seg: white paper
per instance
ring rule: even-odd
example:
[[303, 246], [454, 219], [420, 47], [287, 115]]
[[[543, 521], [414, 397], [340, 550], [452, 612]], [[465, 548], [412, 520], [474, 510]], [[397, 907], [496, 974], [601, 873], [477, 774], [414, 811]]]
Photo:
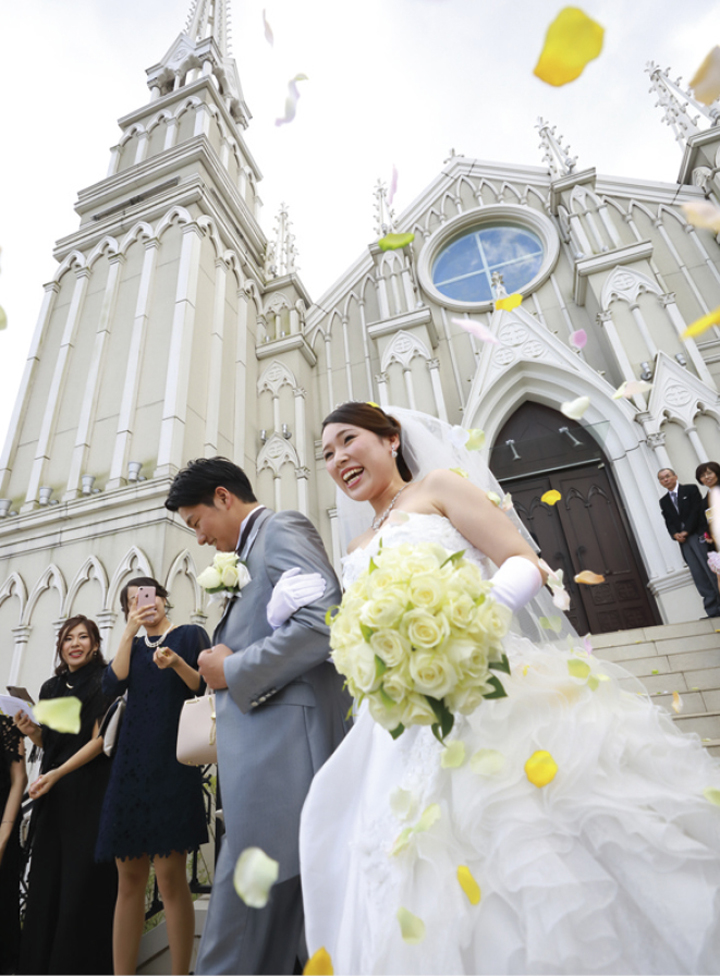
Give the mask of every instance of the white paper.
[[17, 712], [22, 711], [34, 722], [36, 721], [30, 703], [14, 696], [0, 694], [0, 713], [12, 718]]

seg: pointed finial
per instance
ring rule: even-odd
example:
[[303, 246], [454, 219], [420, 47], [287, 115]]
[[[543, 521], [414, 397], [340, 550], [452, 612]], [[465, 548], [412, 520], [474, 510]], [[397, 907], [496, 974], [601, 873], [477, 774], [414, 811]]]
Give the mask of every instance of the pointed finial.
[[508, 296], [504, 285], [502, 272], [493, 272], [491, 276], [491, 287], [493, 294], [495, 300]]
[[701, 116], [707, 119], [712, 127], [720, 123], [720, 108], [716, 105], [709, 107], [705, 105], [696, 98], [689, 88], [682, 88], [680, 76], [674, 82], [669, 75], [670, 68], [663, 70], [655, 62], [649, 62], [644, 70], [650, 75], [651, 83], [650, 92], [654, 92], [658, 98], [656, 105], [663, 109], [663, 121], [672, 128], [676, 140], [683, 151], [689, 138], [702, 131], [698, 124]]
[[295, 237], [293, 233], [288, 208], [285, 203], [281, 203], [278, 213], [275, 219], [275, 240], [268, 243], [265, 260], [265, 272], [267, 278], [282, 276], [294, 273], [298, 270], [296, 261], [298, 254], [295, 244]]
[[387, 204], [387, 185], [379, 179], [373, 192], [374, 200], [373, 208], [374, 210], [374, 233], [379, 238], [383, 237], [395, 230], [395, 211]]
[[556, 126], [551, 127], [548, 122], [539, 117], [536, 125], [541, 139], [540, 148], [544, 150], [543, 162], [547, 163], [549, 175], [553, 181], [571, 174], [575, 168], [578, 156], [569, 156], [570, 146], [563, 143], [562, 137], [556, 134]]

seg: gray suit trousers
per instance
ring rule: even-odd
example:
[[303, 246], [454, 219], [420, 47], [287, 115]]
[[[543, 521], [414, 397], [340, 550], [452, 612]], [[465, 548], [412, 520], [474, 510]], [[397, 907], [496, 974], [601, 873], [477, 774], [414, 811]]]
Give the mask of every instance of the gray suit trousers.
[[705, 543], [700, 541], [696, 534], [690, 534], [686, 542], [680, 544], [682, 555], [691, 573], [696, 587], [702, 598], [706, 614], [710, 617], [720, 616], [720, 593], [718, 589], [718, 577], [710, 568], [707, 562], [708, 551]]
[[303, 925], [303, 912], [300, 877], [296, 876], [273, 886], [268, 904], [262, 909], [249, 908], [236, 894], [233, 884], [235, 863], [228, 844], [223, 842], [216, 867], [213, 889], [213, 910], [208, 914], [194, 973], [206, 976], [218, 976], [222, 974], [292, 974], [299, 951]]

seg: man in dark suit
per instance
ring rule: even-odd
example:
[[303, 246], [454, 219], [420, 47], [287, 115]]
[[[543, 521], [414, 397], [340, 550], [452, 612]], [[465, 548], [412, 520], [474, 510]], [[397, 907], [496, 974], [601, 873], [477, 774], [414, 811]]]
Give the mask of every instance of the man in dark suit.
[[[250, 580], [227, 607], [214, 635], [214, 645], [199, 658], [199, 671], [216, 694], [218, 766], [226, 830], [216, 867], [209, 909], [195, 970], [199, 974], [293, 973], [303, 922], [299, 869], [299, 820], [310, 781], [347, 732], [346, 716], [350, 702], [341, 677], [329, 660], [329, 630], [324, 617], [329, 607], [340, 602], [342, 592], [313, 523], [296, 511], [274, 512], [258, 504], [245, 472], [224, 457], [193, 461], [175, 477], [165, 504], [195, 531], [199, 545], [209, 544], [219, 552], [236, 552], [249, 571]], [[279, 876], [263, 909], [248, 907], [234, 891], [233, 874], [239, 855], [248, 847], [259, 847], [278, 864]], [[283, 575], [298, 569], [304, 574], [316, 575], [325, 581], [323, 598], [283, 613], [281, 626], [271, 625], [266, 610]]]
[[720, 616], [720, 596], [717, 576], [709, 567], [707, 561], [708, 552], [704, 537], [707, 527], [703, 500], [697, 487], [693, 485], [679, 485], [676, 473], [671, 469], [665, 468], [658, 471], [658, 479], [667, 492], [660, 500], [660, 506], [669, 534], [679, 543], [683, 557], [691, 573], [696, 587], [702, 598], [708, 618]]

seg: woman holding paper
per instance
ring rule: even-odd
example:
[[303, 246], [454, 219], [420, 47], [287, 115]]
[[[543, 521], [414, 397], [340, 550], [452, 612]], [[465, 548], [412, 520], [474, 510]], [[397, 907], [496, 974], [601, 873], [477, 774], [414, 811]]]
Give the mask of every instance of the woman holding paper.
[[63, 974], [112, 973], [112, 920], [118, 880], [114, 864], [95, 864], [94, 850], [102, 804], [111, 765], [102, 752], [102, 739], [97, 737], [99, 723], [110, 702], [102, 690], [102, 678], [106, 665], [100, 650], [100, 634], [95, 622], [80, 614], [65, 621], [58, 635], [56, 673], [41, 687], [40, 700], [76, 698], [81, 702], [79, 732], [65, 732], [32, 721], [25, 713], [16, 714], [15, 724], [43, 753], [40, 776], [28, 790], [35, 803], [31, 825], [32, 852], [27, 909], [22, 934], [19, 973], [44, 973]]

